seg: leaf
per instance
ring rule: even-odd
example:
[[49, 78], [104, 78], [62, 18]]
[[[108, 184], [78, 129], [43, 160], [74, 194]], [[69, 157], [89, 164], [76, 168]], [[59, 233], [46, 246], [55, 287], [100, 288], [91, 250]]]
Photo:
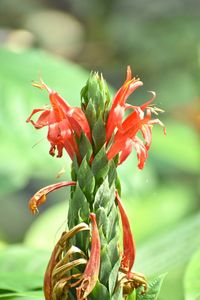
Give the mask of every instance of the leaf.
[[103, 284], [107, 285], [107, 281], [109, 277], [110, 270], [112, 270], [112, 267], [109, 255], [108, 254], [108, 248], [106, 245], [101, 251], [101, 261], [100, 272], [99, 276], [100, 280]]
[[134, 265], [134, 270], [141, 270], [146, 275], [158, 274], [161, 273], [166, 272], [172, 268], [174, 268], [183, 265], [200, 246], [200, 212], [186, 219], [179, 224], [172, 230], [169, 231], [161, 236], [160, 234], [150, 239], [145, 243], [137, 248], [137, 259]]
[[199, 282], [200, 274], [200, 248], [192, 257], [187, 267], [184, 280], [185, 299], [188, 300], [196, 300], [200, 299], [200, 286]]
[[94, 206], [94, 209], [98, 209], [101, 206], [105, 208], [107, 204], [110, 200], [111, 195], [109, 186], [108, 181], [106, 178], [103, 183], [100, 186], [96, 193], [93, 206]]
[[143, 287], [137, 289], [136, 298], [136, 300], [156, 300], [158, 297], [165, 275], [161, 275], [156, 278], [152, 280], [149, 282], [147, 292], [143, 295], [142, 296], [141, 292], [143, 289]]
[[115, 164], [113, 160], [112, 159], [109, 163], [109, 167], [108, 178], [109, 186], [113, 186], [112, 185], [115, 181], [117, 177], [116, 165]]
[[118, 275], [120, 265], [121, 261], [121, 256], [115, 264], [110, 274], [109, 279], [109, 291], [110, 295], [112, 295], [116, 286], [116, 283]]
[[111, 298], [113, 300], [121, 300], [123, 295], [122, 294], [122, 287], [118, 286], [113, 295]]
[[99, 117], [95, 124], [94, 125], [92, 132], [93, 139], [95, 147], [95, 153], [96, 153], [102, 148], [105, 143], [106, 136], [105, 125], [103, 121], [101, 116], [99, 116]]
[[110, 258], [111, 264], [114, 268], [114, 264], [115, 265], [117, 260], [118, 260], [120, 255], [119, 254], [119, 250], [118, 246], [119, 240], [118, 231], [115, 236], [113, 238], [108, 244], [108, 254]]
[[14, 293], [16, 292], [10, 293], [6, 293], [0, 294], [0, 299], [21, 300], [26, 300], [30, 299], [35, 300], [44, 300], [43, 290], [39, 291], [29, 291]]
[[94, 289], [90, 295], [90, 299], [93, 300], [103, 300], [101, 299], [109, 300], [110, 298], [109, 292], [108, 291], [106, 287], [98, 281]]
[[104, 207], [99, 207], [95, 212], [97, 219], [98, 228], [102, 227], [102, 230], [105, 237], [106, 237], [107, 227], [108, 226], [107, 221], [107, 215]]
[[[1, 173], [0, 171], [1, 194], [17, 190], [25, 185], [31, 176], [37, 175], [49, 177], [56, 173], [58, 168], [58, 161], [48, 155], [49, 148], [49, 144], [46, 139], [46, 129], [37, 131], [25, 122], [33, 109], [37, 107], [43, 107], [48, 101], [48, 95], [43, 92], [31, 87], [31, 80], [39, 80], [39, 73], [47, 84], [55, 90], [59, 92], [64, 98], [69, 99], [70, 105], [77, 105], [80, 99], [79, 92], [82, 86], [87, 79], [88, 74], [75, 64], [54, 57], [42, 51], [30, 50], [18, 53], [4, 49], [0, 49], [0, 63], [1, 67], [0, 76], [0, 90], [1, 96], [0, 101], [1, 107], [0, 128], [0, 138], [5, 142], [1, 145], [0, 152]], [[32, 146], [42, 139], [42, 141], [32, 150]], [[51, 172], [49, 172], [49, 166], [51, 163]], [[13, 174], [19, 174], [14, 177]]]
[[97, 182], [103, 182], [103, 181], [106, 177], [108, 173], [109, 168], [107, 156], [105, 150], [103, 146], [100, 151], [96, 154], [92, 163], [92, 170], [94, 175]]
[[90, 99], [90, 100], [85, 111], [86, 116], [89, 123], [91, 129], [93, 128], [96, 122], [96, 112], [94, 106], [92, 102], [92, 99]]
[[83, 221], [87, 223], [88, 223], [89, 214], [90, 212], [89, 207], [89, 203], [88, 203], [86, 198], [80, 187], [77, 182], [75, 191], [72, 199], [70, 199], [69, 205], [69, 209], [70, 221], [74, 223], [70, 224], [72, 223], [69, 224], [69, 228], [71, 228], [77, 224], [79, 223], [78, 214], [82, 220]]
[[1, 290], [18, 292], [22, 293], [23, 292], [32, 290], [37, 289], [42, 289], [43, 285], [43, 278], [49, 256], [49, 252], [40, 250], [32, 250], [32, 249], [20, 246], [13, 246], [0, 251], [0, 288]]
[[78, 171], [77, 178], [79, 184], [82, 191], [90, 202], [92, 197], [93, 192], [95, 187], [95, 179], [90, 167], [87, 162], [86, 157], [85, 157], [82, 162]]
[[92, 148], [92, 146], [90, 142], [84, 133], [82, 132], [79, 142], [79, 148], [82, 159], [86, 156], [87, 161], [89, 162], [90, 159], [93, 151]]

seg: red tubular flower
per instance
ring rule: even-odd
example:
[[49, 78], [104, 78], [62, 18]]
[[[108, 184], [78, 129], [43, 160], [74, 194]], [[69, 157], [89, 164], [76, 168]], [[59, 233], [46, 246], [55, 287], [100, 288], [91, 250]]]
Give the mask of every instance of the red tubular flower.
[[[59, 96], [59, 94], [49, 88], [45, 83], [41, 82], [40, 84], [32, 84], [35, 86], [42, 89], [46, 89], [48, 92], [51, 105], [51, 109], [34, 109], [29, 117], [28, 116], [27, 122], [31, 122], [36, 129], [39, 129], [45, 126], [48, 126], [48, 133], [47, 137], [51, 145], [49, 153], [54, 156], [56, 149], [58, 153], [57, 156], [60, 157], [62, 156], [63, 148], [66, 150], [72, 160], [76, 156], [80, 161], [80, 155], [77, 144], [75, 139], [74, 132], [79, 138], [83, 131], [91, 142], [91, 137], [90, 128], [87, 120], [85, 115], [81, 109], [76, 107], [72, 107], [68, 105], [66, 101]], [[42, 112], [36, 122], [32, 121], [32, 116], [39, 112]]]
[[90, 217], [92, 225], [92, 236], [91, 249], [90, 256], [83, 275], [83, 279], [81, 285], [76, 289], [77, 293], [77, 300], [82, 300], [87, 299], [87, 297], [91, 292], [94, 288], [98, 279], [99, 272], [100, 266], [100, 249], [101, 251], [100, 239], [97, 225], [96, 220], [96, 216], [94, 213], [90, 213]]
[[[106, 129], [107, 145], [113, 133], [114, 133], [113, 141], [108, 150], [107, 155], [109, 160], [113, 158], [119, 153], [119, 164], [126, 160], [126, 159], [132, 151], [133, 146], [137, 152], [138, 162], [139, 160], [138, 167], [142, 169], [148, 156], [148, 151], [150, 147], [152, 138], [152, 128], [153, 124], [158, 124], [164, 127], [163, 123], [159, 119], [155, 119], [151, 120], [152, 113], [158, 114], [156, 113], [163, 110], [154, 107], [150, 107], [151, 102], [155, 99], [155, 93], [151, 92], [154, 96], [148, 101], [140, 106], [134, 106], [126, 104], [125, 102], [129, 95], [138, 87], [142, 85], [141, 81], [134, 79], [136, 78], [131, 79], [131, 71], [129, 66], [127, 72], [127, 78], [123, 86], [117, 93], [114, 100], [113, 104], [109, 113], [107, 125]], [[123, 122], [124, 113], [126, 109], [130, 109], [133, 110]], [[141, 131], [144, 141], [136, 135]]]
[[127, 277], [131, 272], [135, 259], [136, 250], [135, 241], [134, 241], [129, 222], [128, 217], [122, 203], [118, 193], [116, 190], [116, 198], [120, 214], [122, 223], [123, 233], [123, 254], [121, 264], [121, 270], [127, 274]]
[[64, 181], [65, 182], [61, 182], [47, 186], [41, 189], [36, 193], [34, 195], [30, 200], [29, 203], [29, 207], [30, 211], [34, 214], [38, 212], [38, 207], [46, 201], [46, 195], [51, 192], [58, 189], [63, 187], [66, 186], [75, 186], [76, 184], [76, 182], [72, 181], [68, 182]]
[[126, 104], [126, 101], [130, 94], [131, 94], [139, 87], [143, 85], [143, 84], [140, 80], [135, 78], [134, 76], [132, 79], [132, 74], [130, 66], [128, 66], [127, 69], [127, 76], [125, 81], [123, 85], [118, 91], [115, 96], [113, 102], [111, 109], [109, 113], [106, 129], [106, 139], [107, 143], [108, 143], [113, 133], [116, 128], [120, 128], [123, 118], [125, 111], [125, 110], [130, 108], [130, 105]]

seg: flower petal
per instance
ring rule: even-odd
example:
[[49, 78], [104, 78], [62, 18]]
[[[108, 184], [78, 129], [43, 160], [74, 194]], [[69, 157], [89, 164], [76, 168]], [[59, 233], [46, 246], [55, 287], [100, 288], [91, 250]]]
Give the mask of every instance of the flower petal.
[[91, 292], [94, 288], [98, 279], [100, 267], [100, 249], [101, 251], [100, 239], [97, 225], [96, 220], [96, 216], [93, 212], [92, 214], [91, 212], [90, 217], [92, 225], [92, 236], [91, 249], [90, 256], [83, 275], [83, 280], [80, 286], [76, 289], [77, 299], [78, 300], [82, 300], [87, 299], [87, 297]]
[[35, 214], [38, 212], [38, 207], [46, 201], [46, 195], [51, 192], [57, 189], [61, 188], [65, 186], [75, 186], [76, 184], [76, 182], [72, 181], [66, 182], [68, 181], [64, 181], [62, 182], [61, 182], [47, 186], [41, 189], [36, 193], [34, 195], [30, 200], [29, 203], [29, 208], [32, 213]]
[[130, 66], [128, 66], [127, 71], [127, 77], [123, 85], [122, 86], [115, 95], [111, 109], [109, 113], [106, 129], [106, 138], [107, 144], [112, 136], [112, 135], [115, 130], [115, 128], [120, 128], [123, 118], [126, 109], [127, 109], [126, 105], [126, 101], [129, 96], [139, 87], [143, 85], [143, 84], [140, 80], [135, 78], [131, 78], [132, 76]]
[[131, 270], [135, 260], [136, 250], [135, 241], [134, 241], [130, 226], [129, 220], [118, 193], [116, 190], [116, 198], [119, 210], [121, 217], [122, 224], [123, 230], [123, 254], [121, 264], [121, 268], [124, 272], [128, 273], [132, 271]]

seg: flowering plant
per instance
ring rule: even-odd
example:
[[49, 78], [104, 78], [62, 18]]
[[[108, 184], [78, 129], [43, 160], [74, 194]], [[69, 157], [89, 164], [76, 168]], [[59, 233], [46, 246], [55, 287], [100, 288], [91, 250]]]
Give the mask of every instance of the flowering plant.
[[[139, 87], [144, 84], [132, 75], [130, 67], [128, 66], [126, 80], [111, 101], [108, 89], [103, 77], [93, 72], [81, 92], [81, 108], [71, 106], [56, 92], [51, 89], [42, 81], [33, 85], [48, 92], [50, 103], [50, 107], [35, 109], [27, 119], [37, 130], [46, 126], [48, 130], [47, 138], [50, 144], [49, 154], [53, 156], [62, 157], [65, 149], [72, 161], [72, 181], [56, 183], [41, 189], [31, 198], [29, 205], [31, 212], [35, 214], [40, 206], [45, 200], [48, 193], [62, 187], [71, 186], [71, 194], [69, 202], [68, 219], [68, 230], [62, 234], [53, 251], [44, 278], [44, 292], [46, 300], [65, 299], [114, 299], [126, 299], [139, 288], [142, 294], [148, 293], [148, 285], [144, 276], [132, 270], [134, 264], [136, 248], [126, 211], [120, 198], [120, 184], [117, 175], [117, 167], [125, 161], [134, 148], [137, 154], [139, 170], [144, 167], [151, 144], [152, 136], [152, 128], [155, 123], [165, 128], [163, 124], [157, 117], [152, 120], [152, 115], [162, 111], [154, 106], [155, 93], [151, 92], [152, 98], [140, 106], [131, 105], [127, 103], [128, 97]], [[119, 215], [121, 219], [123, 236], [123, 249], [121, 254], [118, 235]], [[39, 117], [34, 121], [33, 116], [39, 113]]]

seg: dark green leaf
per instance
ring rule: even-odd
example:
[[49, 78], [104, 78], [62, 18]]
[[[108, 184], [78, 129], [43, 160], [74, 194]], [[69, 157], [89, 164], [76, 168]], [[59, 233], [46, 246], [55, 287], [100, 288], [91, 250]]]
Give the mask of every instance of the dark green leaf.
[[109, 255], [112, 266], [113, 266], [117, 263], [116, 262], [119, 258], [119, 249], [118, 247], [119, 237], [117, 232], [116, 235], [108, 244], [108, 255]]
[[102, 149], [98, 152], [94, 158], [93, 162], [92, 163], [92, 170], [96, 180], [99, 184], [100, 180], [102, 183], [103, 181], [106, 177], [108, 173], [109, 168], [107, 156], [105, 150], [103, 146]]
[[110, 295], [113, 295], [113, 293], [115, 289], [118, 276], [119, 269], [121, 261], [121, 256], [115, 264], [110, 274], [109, 279], [109, 291]]
[[103, 233], [105, 237], [106, 235], [108, 222], [107, 224], [107, 215], [104, 207], [100, 207], [96, 210], [98, 211], [95, 211], [97, 219], [98, 228], [102, 227]]
[[105, 125], [103, 121], [101, 116], [99, 116], [99, 117], [93, 128], [92, 133], [92, 135], [95, 147], [95, 153], [96, 153], [102, 148], [105, 143], [106, 136]]
[[82, 189], [82, 191], [90, 202], [94, 190], [95, 184], [95, 179], [90, 167], [87, 162], [86, 157], [85, 157], [82, 162], [78, 171], [78, 174], [77, 179], [81, 189]]
[[86, 156], [87, 161], [89, 162], [90, 159], [93, 151], [92, 148], [92, 146], [90, 142], [84, 133], [82, 133], [79, 141], [79, 148], [82, 159]]
[[94, 209], [96, 209], [96, 210], [101, 206], [105, 208], [110, 200], [111, 194], [110, 195], [110, 190], [109, 186], [108, 181], [106, 178], [99, 188], [96, 193], [94, 203]]
[[77, 183], [76, 189], [73, 195], [72, 199], [70, 199], [69, 208], [70, 221], [69, 228], [71, 228], [77, 224], [79, 223], [79, 217], [78, 217], [80, 214], [80, 217], [83, 221], [87, 223], [88, 221], [90, 209], [89, 211], [89, 205], [86, 198], [79, 185]]
[[116, 165], [115, 164], [113, 160], [112, 159], [109, 163], [109, 167], [108, 178], [109, 186], [111, 186], [115, 181], [117, 177]]
[[108, 254], [108, 249], [106, 245], [101, 251], [101, 261], [100, 272], [99, 277], [101, 282], [106, 285], [107, 283], [107, 281], [109, 277], [109, 275], [112, 269], [112, 264], [111, 266], [110, 258]]
[[96, 122], [96, 112], [93, 104], [91, 98], [90, 100], [85, 111], [86, 116], [89, 123], [91, 129], [93, 129], [94, 125]]

